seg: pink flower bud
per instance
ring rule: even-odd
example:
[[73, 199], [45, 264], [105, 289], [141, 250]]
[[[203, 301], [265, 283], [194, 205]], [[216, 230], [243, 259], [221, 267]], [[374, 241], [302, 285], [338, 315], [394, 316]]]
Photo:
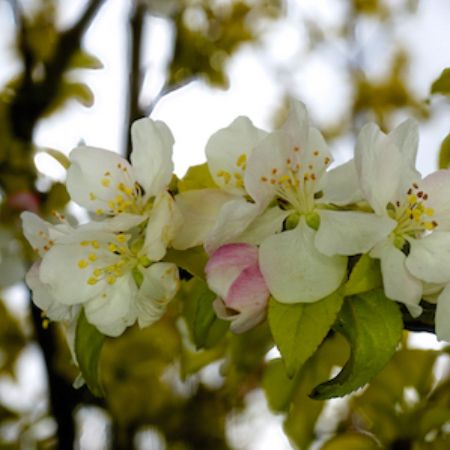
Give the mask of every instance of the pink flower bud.
[[36, 213], [38, 212], [39, 206], [40, 201], [38, 195], [30, 191], [19, 191], [8, 197], [7, 202], [8, 206], [12, 209], [20, 211], [28, 211]]
[[267, 302], [270, 294], [259, 267], [258, 260], [258, 249], [248, 244], [241, 243], [237, 244], [227, 244], [222, 246], [213, 253], [205, 268], [209, 288], [219, 296], [213, 303], [214, 310], [220, 319], [231, 321], [231, 330], [236, 333], [243, 333], [264, 320], [266, 313]]

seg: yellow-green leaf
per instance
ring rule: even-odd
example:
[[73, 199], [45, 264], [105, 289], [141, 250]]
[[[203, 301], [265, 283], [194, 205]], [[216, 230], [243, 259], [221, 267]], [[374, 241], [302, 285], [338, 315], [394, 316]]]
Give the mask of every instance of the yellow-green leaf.
[[345, 285], [344, 290], [345, 297], [358, 294], [369, 291], [376, 288], [381, 287], [382, 283], [379, 260], [371, 258], [368, 254], [363, 254], [353, 268], [348, 281]]
[[380, 447], [374, 439], [368, 435], [363, 434], [359, 434], [355, 432], [350, 432], [334, 437], [325, 443], [320, 449], [321, 450], [380, 450]]
[[339, 374], [334, 378], [316, 387], [311, 394], [312, 398], [321, 400], [336, 397], [341, 397], [365, 385], [379, 372], [380, 372], [393, 355], [402, 336], [403, 325], [401, 313], [397, 304], [385, 296], [383, 290], [375, 290], [353, 297], [347, 298], [341, 311], [336, 329], [349, 341], [351, 348], [351, 356]]
[[439, 152], [439, 162], [438, 160], [439, 169], [448, 169], [450, 166], [450, 134], [448, 134], [441, 144]]
[[213, 188], [218, 188], [211, 176], [207, 163], [203, 163], [203, 164], [190, 167], [183, 178], [178, 182], [178, 188], [179, 192], [182, 192], [190, 190], [198, 189]]
[[199, 278], [204, 279], [205, 275], [204, 269], [208, 259], [207, 255], [202, 246], [198, 246], [186, 250], [182, 250], [168, 249], [163, 261], [171, 262], [175, 264], [188, 272], [193, 275]]
[[438, 94], [449, 95], [450, 93], [450, 68], [445, 68], [437, 80], [434, 81], [431, 87], [431, 93], [434, 94]]
[[81, 373], [88, 387], [93, 394], [97, 396], [103, 396], [103, 389], [99, 377], [99, 361], [101, 350], [105, 340], [105, 336], [98, 331], [99, 330], [88, 322], [83, 311], [79, 315], [76, 331], [75, 342], [75, 352]]
[[334, 323], [343, 301], [342, 291], [338, 290], [329, 296], [315, 303], [303, 304], [299, 303], [293, 305], [280, 303], [271, 298], [269, 304], [268, 318], [271, 331], [275, 342], [283, 358], [288, 376], [292, 377], [315, 351], [326, 336]]

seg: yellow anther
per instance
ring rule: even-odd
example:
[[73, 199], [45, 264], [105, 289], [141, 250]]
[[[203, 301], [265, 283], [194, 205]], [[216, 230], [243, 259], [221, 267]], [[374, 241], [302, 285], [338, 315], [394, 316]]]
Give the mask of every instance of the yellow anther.
[[426, 222], [425, 221], [424, 226], [426, 230], [430, 230], [434, 229], [435, 225], [431, 222]]
[[103, 178], [101, 181], [102, 186], [105, 187], [109, 187], [110, 185], [110, 180], [106, 178]]
[[92, 262], [96, 261], [97, 259], [97, 255], [93, 253], [91, 253], [88, 255], [88, 259]]
[[115, 209], [116, 205], [117, 204], [113, 201], [112, 200], [108, 201], [108, 207], [113, 210]]
[[115, 276], [111, 275], [109, 275], [106, 280], [108, 284], [110, 284], [111, 285], [115, 283], [117, 279]]
[[93, 270], [93, 275], [96, 277], [100, 277], [102, 274], [102, 270], [98, 268], [97, 268]]
[[87, 246], [89, 245], [89, 241], [83, 240], [85, 241], [80, 242], [80, 245], [83, 246]]
[[100, 208], [96, 210], [96, 214], [98, 215], [102, 215], [104, 214], [104, 210]]
[[278, 183], [281, 184], [285, 183], [290, 181], [290, 179], [289, 175], [284, 175], [280, 177]]
[[229, 183], [231, 179], [231, 174], [229, 172], [222, 170], [217, 173], [217, 176], [223, 178], [225, 182], [225, 183]]
[[100, 246], [97, 240], [93, 240], [92, 242], [91, 240], [91, 244], [93, 248], [99, 249], [100, 247]]
[[95, 201], [97, 198], [95, 194], [91, 192], [89, 193], [89, 197], [91, 201]]
[[42, 328], [45, 330], [47, 330], [49, 326], [49, 322], [50, 323], [48, 319], [46, 318], [47, 319], [43, 319], [42, 324]]
[[117, 250], [117, 246], [115, 244], [111, 243], [109, 243], [108, 246], [108, 250], [112, 252], [116, 252]]
[[81, 269], [83, 269], [87, 267], [89, 263], [88, 262], [88, 261], [82, 259], [78, 261], [78, 267]]
[[246, 163], [247, 159], [247, 155], [245, 154], [241, 154], [238, 158], [236, 162], [236, 165], [239, 167], [243, 166]]
[[116, 237], [117, 241], [120, 241], [118, 242], [123, 243], [127, 241], [127, 236], [124, 234], [118, 234]]
[[408, 195], [407, 200], [410, 205], [412, 205], [416, 203], [417, 203], [417, 196], [413, 194], [409, 194], [411, 195]]
[[111, 176], [111, 173], [108, 171], [107, 170], [104, 174], [105, 177], [110, 176]]
[[91, 277], [87, 280], [87, 284], [92, 285], [98, 284], [96, 283], [98, 282], [97, 278], [93, 277]]
[[425, 213], [428, 217], [432, 217], [434, 214], [434, 209], [432, 208], [427, 208], [425, 209]]

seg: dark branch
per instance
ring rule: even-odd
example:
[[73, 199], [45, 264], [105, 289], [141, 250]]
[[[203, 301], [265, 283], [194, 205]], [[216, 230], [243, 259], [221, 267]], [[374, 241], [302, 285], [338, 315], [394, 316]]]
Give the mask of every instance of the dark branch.
[[131, 124], [137, 119], [145, 115], [139, 104], [139, 98], [142, 86], [141, 57], [142, 59], [142, 45], [144, 30], [145, 6], [139, 2], [132, 6], [132, 9], [129, 25], [129, 64], [130, 70], [128, 80], [128, 85], [127, 126], [125, 130], [125, 154], [128, 160], [131, 152], [131, 139], [130, 132]]
[[51, 61], [45, 64], [45, 75], [43, 81], [33, 82], [31, 77], [32, 63], [26, 43], [21, 38], [21, 44], [24, 61], [25, 71], [10, 109], [10, 121], [15, 137], [25, 142], [31, 142], [34, 128], [39, 118], [56, 97], [62, 77], [73, 55], [80, 47], [81, 39], [96, 13], [105, 0], [91, 0], [78, 21], [69, 29], [61, 33], [60, 38]]

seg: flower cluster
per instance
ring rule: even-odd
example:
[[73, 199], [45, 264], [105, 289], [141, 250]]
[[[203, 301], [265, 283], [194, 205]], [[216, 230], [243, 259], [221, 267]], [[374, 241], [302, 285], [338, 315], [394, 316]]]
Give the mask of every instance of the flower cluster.
[[140, 327], [148, 325], [161, 318], [167, 304], [174, 296], [178, 288], [179, 281], [177, 265], [161, 261], [172, 238], [177, 220], [174, 201], [167, 188], [173, 173], [172, 155], [173, 137], [165, 123], [143, 118], [133, 124], [131, 132], [133, 147], [130, 163], [115, 153], [98, 148], [78, 147], [70, 155], [71, 164], [67, 176], [67, 189], [72, 200], [92, 213], [95, 221], [72, 227], [64, 217], [58, 216], [60, 223], [53, 225], [28, 212], [22, 214], [25, 236], [42, 258], [28, 272], [26, 280], [33, 292], [33, 301], [53, 320], [72, 320], [83, 306], [88, 321], [106, 335], [117, 336], [137, 321]]
[[173, 169], [171, 158], [173, 137], [165, 124], [147, 119], [138, 120], [132, 127], [133, 147], [131, 164], [116, 154], [100, 149], [80, 147], [72, 151], [66, 186], [72, 200], [89, 210], [95, 218], [89, 223], [73, 227], [65, 221], [54, 226], [30, 213], [23, 213], [25, 235], [41, 257], [26, 276], [36, 303], [53, 320], [70, 319], [83, 307], [88, 320], [106, 335], [117, 336], [134, 323], [145, 326], [160, 318], [179, 287], [178, 270], [173, 263], [161, 262], [169, 245], [180, 251], [203, 245], [210, 258], [204, 271], [209, 288], [219, 296], [213, 306], [219, 318], [231, 321], [232, 331], [243, 332], [264, 320], [270, 295], [280, 303], [312, 303], [327, 297], [347, 281], [350, 258], [366, 254], [379, 261], [386, 297], [405, 305], [414, 318], [422, 313], [421, 301], [437, 302], [436, 329], [438, 338], [450, 341], [450, 227], [450, 172], [441, 170], [423, 178], [415, 168], [418, 139], [417, 124], [408, 120], [386, 135], [374, 124], [367, 124], [359, 133], [353, 160], [331, 169], [333, 158], [321, 133], [311, 125], [303, 104], [292, 100], [288, 118], [278, 130], [267, 132], [256, 128], [248, 118], [240, 117], [210, 138], [206, 148], [207, 164], [215, 187], [183, 191], [174, 196], [167, 191]]

